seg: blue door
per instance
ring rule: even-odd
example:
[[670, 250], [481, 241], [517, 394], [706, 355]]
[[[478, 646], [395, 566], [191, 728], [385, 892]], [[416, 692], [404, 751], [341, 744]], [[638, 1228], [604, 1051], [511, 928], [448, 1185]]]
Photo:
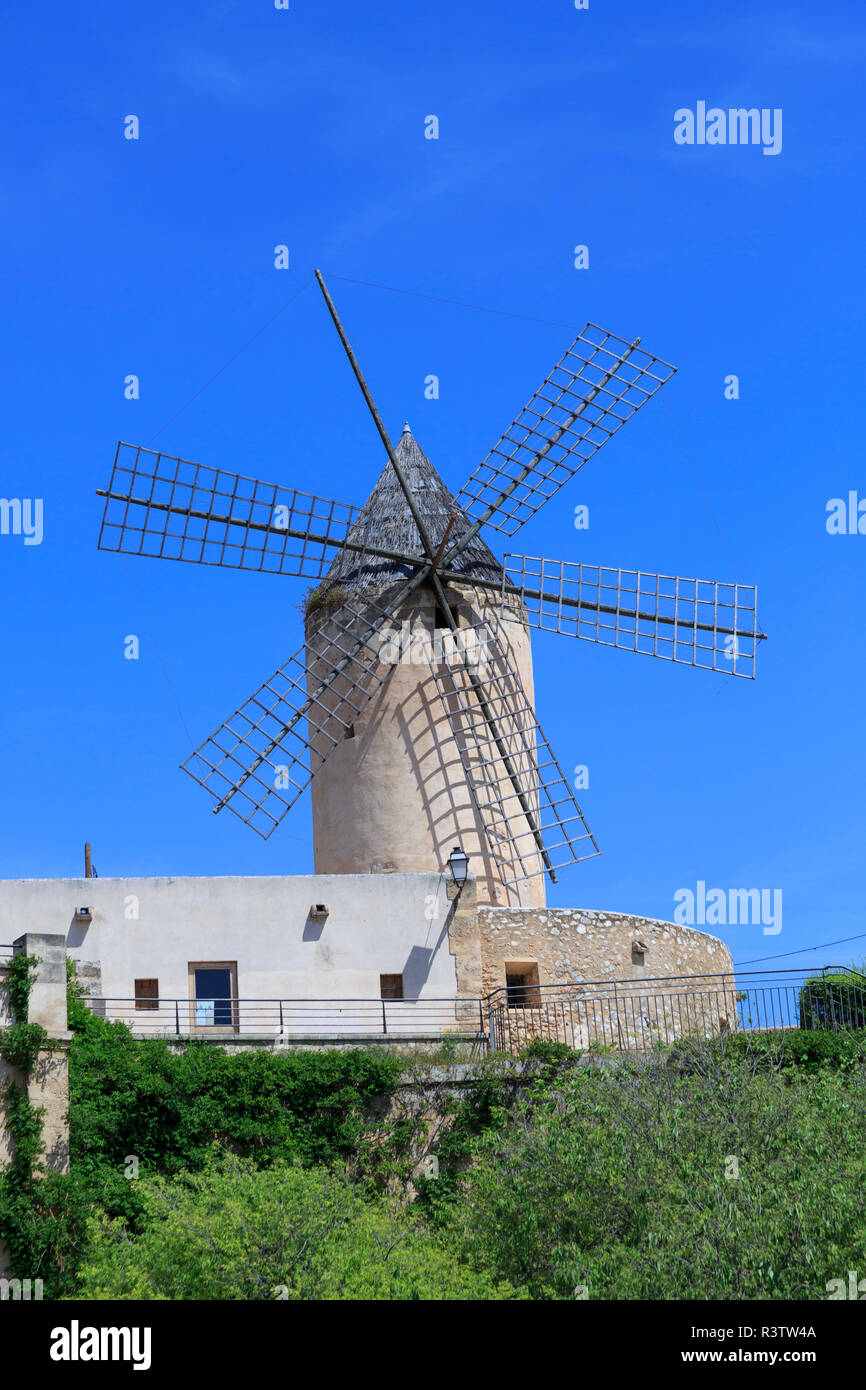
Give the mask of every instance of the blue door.
[[195, 1018], [196, 1026], [216, 1026], [231, 1027], [233, 1022], [231, 997], [232, 971], [227, 968], [203, 968], [195, 970]]

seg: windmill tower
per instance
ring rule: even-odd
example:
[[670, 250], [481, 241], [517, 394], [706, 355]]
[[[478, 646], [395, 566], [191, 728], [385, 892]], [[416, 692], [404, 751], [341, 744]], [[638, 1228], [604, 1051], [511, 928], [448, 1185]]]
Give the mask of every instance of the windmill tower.
[[600, 851], [536, 717], [529, 633], [532, 627], [735, 676], [754, 678], [759, 632], [755, 587], [508, 554], [499, 562], [480, 535], [482, 526], [511, 537], [662, 387], [676, 369], [639, 346], [589, 323], [454, 498], [408, 430], [392, 445], [321, 275], [315, 275], [387, 454], [387, 464], [363, 509], [121, 443], [106, 491], [100, 549], [315, 579], [305, 606], [305, 642], [182, 765], [215, 799], [266, 838], [311, 783], [317, 873], [419, 872], [442, 869], [454, 843], [471, 855], [482, 901], [529, 907], [543, 905], [546, 877]]
[[[435, 675], [447, 661], [463, 656], [483, 679], [490, 657], [486, 645], [494, 631], [531, 704], [533, 685], [529, 628], [521, 605], [502, 610], [503, 569], [479, 535], [456, 560], [454, 578], [443, 588], [458, 630], [453, 634], [430, 581], [406, 595], [379, 634], [382, 665], [393, 668], [312, 782], [315, 867], [317, 873], [426, 872], [443, 868], [454, 844], [470, 855], [480, 901], [535, 907], [544, 905], [544, 877], [525, 811], [515, 805], [511, 833], [529, 844], [530, 875], [504, 887], [463, 766], [463, 757], [472, 756], [462, 729], [453, 730]], [[379, 598], [406, 581], [406, 565], [368, 553], [343, 550], [335, 557], [320, 588], [313, 592], [306, 629], [312, 683], [323, 673], [315, 661], [317, 647], [324, 648], [324, 669], [333, 655], [327, 643], [329, 600]], [[348, 536], [379, 551], [410, 554], [417, 545], [417, 528], [389, 460]], [[406, 425], [394, 451], [437, 552], [459, 513], [456, 502]], [[531, 771], [527, 786], [534, 802], [538, 796]], [[493, 830], [501, 854], [504, 836]]]

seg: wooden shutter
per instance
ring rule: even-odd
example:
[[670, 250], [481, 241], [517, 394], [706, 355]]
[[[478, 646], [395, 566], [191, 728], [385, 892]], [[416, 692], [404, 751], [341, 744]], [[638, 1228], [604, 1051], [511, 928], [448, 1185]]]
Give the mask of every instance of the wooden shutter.
[[134, 985], [135, 1003], [136, 1010], [154, 1010], [158, 1008], [159, 990], [158, 979], [154, 978], [135, 979]]

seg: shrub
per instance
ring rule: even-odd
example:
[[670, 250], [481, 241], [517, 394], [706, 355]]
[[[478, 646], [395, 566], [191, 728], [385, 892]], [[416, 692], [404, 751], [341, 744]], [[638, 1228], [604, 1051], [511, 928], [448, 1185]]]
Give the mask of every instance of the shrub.
[[[748, 1060], [755, 1068], [785, 1071], [796, 1070], [806, 1073], [826, 1068], [849, 1070], [861, 1067], [866, 1063], [866, 1030], [831, 1031], [790, 1029], [776, 1032], [757, 1033], [745, 1032], [728, 1035], [717, 1042], [721, 1054]], [[681, 1044], [676, 1044], [672, 1050], [673, 1055], [682, 1056], [687, 1049]]]
[[201, 1166], [208, 1159], [214, 1139], [265, 1164], [278, 1158], [294, 1158], [307, 1165], [344, 1161], [355, 1149], [367, 1125], [366, 1109], [374, 1097], [393, 1090], [402, 1069], [399, 1059], [359, 1050], [324, 1052], [245, 1052], [232, 1055], [204, 1041], [190, 1043], [183, 1052], [173, 1053], [162, 1039], [136, 1040], [123, 1024], [110, 1024], [91, 1016], [75, 1037], [70, 1052], [71, 1161], [77, 1170], [109, 1169], [120, 1176], [127, 1155], [136, 1155], [142, 1171], [167, 1173]]
[[866, 981], [847, 972], [841, 972], [812, 977], [805, 982], [800, 990], [799, 1019], [801, 1029], [808, 1030], [822, 1029], [831, 1030], [854, 1028], [866, 1028]]
[[78, 1174], [45, 1173], [24, 1185], [0, 1184], [0, 1231], [7, 1247], [12, 1273], [20, 1278], [43, 1279], [45, 1298], [56, 1298], [72, 1293], [75, 1286], [75, 1273], [80, 1263], [86, 1243], [86, 1223], [92, 1211], [95, 1194], [90, 1184]]
[[86, 1299], [309, 1300], [494, 1300], [515, 1298], [515, 1290], [461, 1264], [439, 1239], [426, 1232], [404, 1211], [398, 1218], [380, 1204], [363, 1200], [346, 1180], [321, 1169], [306, 1170], [277, 1162], [265, 1171], [229, 1157], [199, 1173], [147, 1180], [142, 1184], [146, 1224], [140, 1233], [131, 1232], [120, 1221], [92, 1223], [92, 1247], [76, 1296]]
[[462, 1185], [462, 1199], [452, 1205], [448, 1217], [468, 1261], [540, 1298], [570, 1298], [581, 1284], [593, 1299], [811, 1299], [824, 1297], [826, 1281], [866, 1262], [866, 1198], [862, 1186], [862, 1137], [866, 1123], [866, 1069], [779, 1072], [755, 1054], [741, 1058], [719, 1045], [694, 1045], [690, 1055], [580, 1069], [561, 1075], [543, 1098], [538, 1094], [513, 1106], [504, 1125], [479, 1136]]
[[534, 1076], [552, 1077], [560, 1071], [569, 1069], [579, 1064], [580, 1053], [567, 1044], [535, 1038], [520, 1052], [520, 1058], [524, 1063], [527, 1071]]
[[326, 581], [322, 581], [319, 585], [309, 590], [299, 606], [299, 610], [306, 619], [316, 614], [330, 611], [342, 605], [349, 598], [349, 592], [344, 586], [337, 584], [330, 584]]

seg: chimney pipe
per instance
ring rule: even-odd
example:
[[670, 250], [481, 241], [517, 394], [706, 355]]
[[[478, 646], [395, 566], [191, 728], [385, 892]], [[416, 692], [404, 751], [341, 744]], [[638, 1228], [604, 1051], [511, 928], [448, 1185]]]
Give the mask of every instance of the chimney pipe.
[[92, 857], [91, 846], [89, 842], [86, 842], [84, 847], [85, 869], [85, 877], [90, 879], [93, 875], [92, 868]]

